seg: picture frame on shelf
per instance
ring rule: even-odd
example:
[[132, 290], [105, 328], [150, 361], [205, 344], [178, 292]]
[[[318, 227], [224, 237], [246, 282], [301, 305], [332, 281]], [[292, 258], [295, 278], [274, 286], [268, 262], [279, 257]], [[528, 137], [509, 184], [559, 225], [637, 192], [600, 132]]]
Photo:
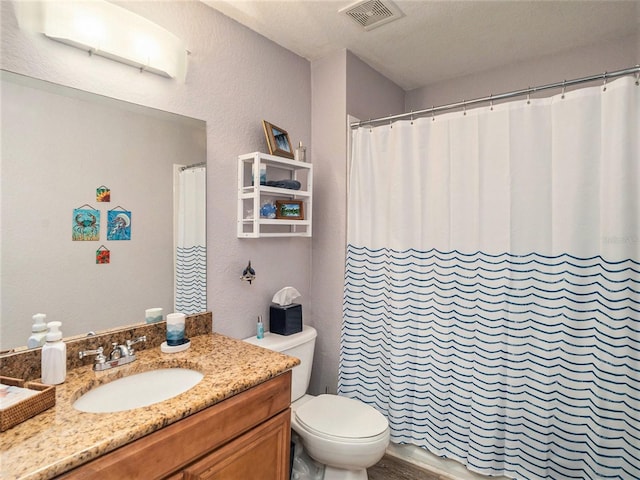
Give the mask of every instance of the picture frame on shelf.
[[276, 219], [299, 220], [304, 220], [304, 202], [299, 200], [276, 200]]
[[264, 120], [262, 122], [270, 154], [284, 157], [294, 159], [294, 151], [287, 131]]

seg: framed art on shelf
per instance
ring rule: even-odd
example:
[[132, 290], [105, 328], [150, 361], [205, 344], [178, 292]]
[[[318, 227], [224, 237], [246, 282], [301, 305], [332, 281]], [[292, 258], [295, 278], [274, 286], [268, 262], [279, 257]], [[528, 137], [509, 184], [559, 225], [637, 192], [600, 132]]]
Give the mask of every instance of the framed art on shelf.
[[300, 220], [304, 220], [304, 202], [297, 200], [276, 200], [276, 219]]
[[272, 155], [276, 155], [292, 159], [294, 158], [294, 152], [287, 131], [268, 122], [263, 119], [263, 126], [270, 154]]

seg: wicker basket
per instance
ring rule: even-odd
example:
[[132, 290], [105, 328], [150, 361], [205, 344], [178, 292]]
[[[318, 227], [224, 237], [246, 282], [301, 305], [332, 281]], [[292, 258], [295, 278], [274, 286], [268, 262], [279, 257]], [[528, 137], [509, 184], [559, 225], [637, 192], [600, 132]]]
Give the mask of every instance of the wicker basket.
[[26, 382], [20, 379], [0, 376], [0, 383], [39, 391], [40, 393], [19, 402], [4, 409], [0, 410], [0, 432], [3, 432], [22, 422], [55, 405], [55, 386], [46, 385], [34, 382]]

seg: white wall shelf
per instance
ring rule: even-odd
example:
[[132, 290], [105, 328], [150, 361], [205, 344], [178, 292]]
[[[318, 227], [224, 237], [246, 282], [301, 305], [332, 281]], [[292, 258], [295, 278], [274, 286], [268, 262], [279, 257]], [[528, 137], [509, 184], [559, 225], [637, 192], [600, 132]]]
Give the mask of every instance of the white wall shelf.
[[[238, 238], [283, 237], [312, 237], [312, 191], [313, 169], [312, 164], [258, 152], [238, 156], [238, 193], [237, 234]], [[303, 219], [271, 218], [261, 217], [260, 210], [265, 203], [274, 203], [278, 200], [297, 200], [303, 202]], [[295, 180], [300, 182], [301, 186], [299, 190], [269, 186], [259, 182], [261, 168], [266, 175], [266, 181]]]

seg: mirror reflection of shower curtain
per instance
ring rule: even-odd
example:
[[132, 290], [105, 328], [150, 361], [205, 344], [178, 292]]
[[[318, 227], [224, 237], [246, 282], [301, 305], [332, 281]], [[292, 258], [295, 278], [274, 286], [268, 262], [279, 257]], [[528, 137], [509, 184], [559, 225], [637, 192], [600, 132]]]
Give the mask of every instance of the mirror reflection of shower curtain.
[[175, 273], [175, 312], [190, 314], [206, 311], [206, 167], [197, 167], [178, 171], [178, 178], [175, 192], [176, 208], [176, 250]]

